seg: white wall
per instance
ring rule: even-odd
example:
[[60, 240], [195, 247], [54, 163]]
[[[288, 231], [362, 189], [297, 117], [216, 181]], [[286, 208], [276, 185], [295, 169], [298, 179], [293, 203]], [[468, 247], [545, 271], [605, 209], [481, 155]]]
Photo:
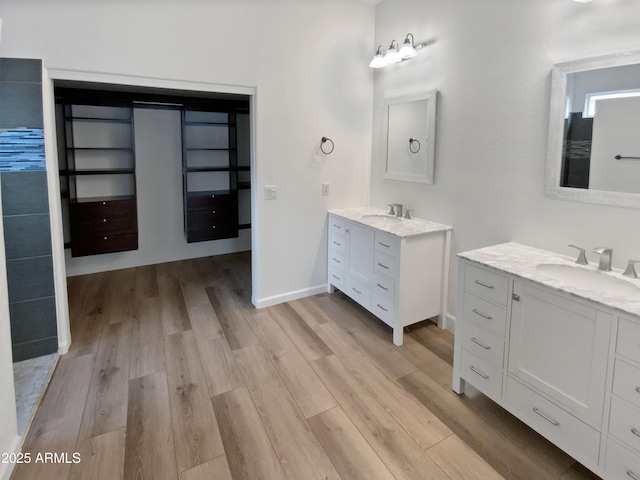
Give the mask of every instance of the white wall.
[[[418, 41], [433, 41], [414, 60], [375, 72], [372, 186], [372, 204], [402, 203], [416, 211], [414, 215], [454, 226], [452, 253], [507, 241], [513, 241], [572, 255], [566, 244], [573, 243], [586, 247], [609, 246], [614, 249], [614, 266], [623, 267], [628, 259], [640, 256], [638, 210], [594, 205], [549, 199], [544, 197], [545, 165], [550, 92], [550, 72], [553, 64], [570, 60], [640, 48], [637, 25], [640, 14], [640, 2], [633, 0], [600, 0], [585, 4], [564, 0], [485, 0], [481, 1], [385, 0], [376, 7], [376, 44], [387, 46], [393, 38], [401, 42], [407, 32], [413, 33]], [[382, 179], [384, 160], [382, 122], [382, 104], [385, 94], [417, 86], [441, 90], [438, 121], [435, 185], [418, 185]], [[449, 311], [454, 314], [456, 261], [451, 268]]]
[[[265, 201], [257, 194], [258, 223], [253, 219], [258, 287], [253, 293], [256, 303], [265, 304], [298, 294], [316, 291], [326, 282], [326, 240], [324, 231], [327, 208], [361, 205], [367, 201], [368, 191], [371, 128], [372, 74], [367, 65], [373, 37], [374, 7], [362, 3], [332, 0], [245, 0], [189, 1], [121, 2], [34, 1], [4, 0], [2, 5], [3, 29], [3, 57], [42, 58], [48, 69], [75, 70], [160, 79], [255, 87], [257, 92], [255, 104], [255, 188], [260, 194], [265, 185], [279, 185], [279, 200]], [[325, 158], [317, 153], [322, 135], [334, 139], [335, 153]], [[331, 197], [321, 197], [321, 183], [331, 183]]]

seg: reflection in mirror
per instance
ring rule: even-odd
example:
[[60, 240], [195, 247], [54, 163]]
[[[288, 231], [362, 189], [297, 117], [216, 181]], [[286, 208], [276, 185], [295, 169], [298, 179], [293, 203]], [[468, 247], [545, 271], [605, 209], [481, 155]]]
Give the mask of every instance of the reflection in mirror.
[[547, 166], [547, 194], [555, 198], [640, 208], [640, 138], [636, 130], [640, 122], [640, 51], [636, 51], [564, 63], [555, 66], [552, 73], [552, 89]]
[[437, 91], [431, 91], [391, 97], [385, 100], [387, 143], [385, 178], [430, 184], [434, 182], [436, 101]]

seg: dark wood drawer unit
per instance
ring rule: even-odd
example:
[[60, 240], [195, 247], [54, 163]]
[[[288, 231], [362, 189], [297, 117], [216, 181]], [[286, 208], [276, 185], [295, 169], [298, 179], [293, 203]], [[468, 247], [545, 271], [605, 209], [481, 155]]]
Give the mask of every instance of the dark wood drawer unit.
[[86, 202], [74, 202], [70, 204], [71, 249], [73, 257], [138, 249], [137, 230], [137, 211], [135, 198], [126, 200], [121, 200]]
[[207, 194], [203, 195], [187, 195], [186, 236], [188, 243], [229, 238], [234, 238], [238, 236], [238, 214], [237, 201], [234, 194]]

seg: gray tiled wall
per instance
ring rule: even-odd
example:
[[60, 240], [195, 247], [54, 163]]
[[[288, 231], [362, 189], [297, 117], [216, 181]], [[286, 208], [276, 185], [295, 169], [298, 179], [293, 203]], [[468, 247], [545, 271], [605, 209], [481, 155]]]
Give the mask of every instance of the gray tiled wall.
[[[14, 362], [55, 352], [58, 346], [48, 196], [46, 172], [43, 165], [38, 165], [35, 171], [4, 171], [0, 174], [3, 216], [13, 353]], [[41, 68], [41, 60], [11, 59], [0, 59], [0, 130], [43, 127]], [[0, 155], [11, 156], [11, 145], [3, 144]]]

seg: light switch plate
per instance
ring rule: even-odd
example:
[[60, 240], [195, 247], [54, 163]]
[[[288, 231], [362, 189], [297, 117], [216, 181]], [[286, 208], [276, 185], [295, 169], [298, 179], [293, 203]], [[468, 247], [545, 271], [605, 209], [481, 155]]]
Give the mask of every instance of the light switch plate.
[[274, 200], [278, 198], [278, 186], [276, 185], [272, 185], [268, 186], [265, 186], [264, 194], [266, 200]]

